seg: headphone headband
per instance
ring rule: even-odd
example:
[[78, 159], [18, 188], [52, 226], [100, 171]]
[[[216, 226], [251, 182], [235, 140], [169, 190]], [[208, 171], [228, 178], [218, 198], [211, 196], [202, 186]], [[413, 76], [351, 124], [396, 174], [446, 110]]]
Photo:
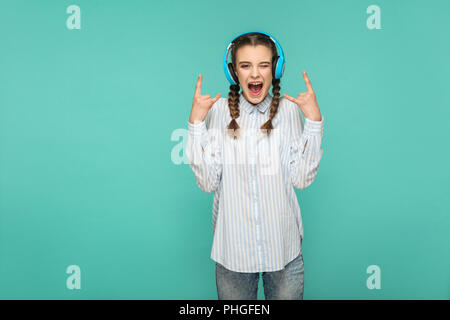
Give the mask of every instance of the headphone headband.
[[252, 33], [258, 33], [263, 34], [269, 37], [274, 43], [278, 51], [278, 55], [274, 62], [273, 67], [273, 75], [276, 79], [280, 79], [284, 73], [285, 63], [285, 57], [282, 49], [280, 45], [276, 39], [267, 33], [260, 31], [252, 31], [246, 32], [241, 34], [232, 39], [226, 48], [223, 60], [223, 64], [226, 77], [230, 83], [230, 84], [234, 85], [238, 84], [238, 79], [234, 71], [233, 65], [227, 61], [231, 46], [233, 45], [234, 40], [241, 36], [245, 34]]

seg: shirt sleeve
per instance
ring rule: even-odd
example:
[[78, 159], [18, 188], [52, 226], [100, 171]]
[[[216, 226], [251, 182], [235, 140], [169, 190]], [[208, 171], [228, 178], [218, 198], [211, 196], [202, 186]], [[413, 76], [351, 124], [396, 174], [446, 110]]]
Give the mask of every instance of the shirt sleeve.
[[323, 149], [321, 148], [324, 124], [324, 117], [319, 121], [313, 121], [305, 117], [305, 123], [304, 128], [300, 108], [296, 105], [292, 107], [292, 115], [290, 120], [291, 136], [289, 151], [289, 166], [292, 185], [298, 189], [304, 189], [310, 185], [315, 180], [318, 170], [319, 164], [323, 154]]
[[217, 190], [221, 179], [223, 166], [222, 154], [220, 140], [220, 136], [217, 134], [219, 130], [212, 130], [211, 125], [214, 109], [214, 105], [209, 111], [205, 120], [199, 123], [193, 124], [188, 121], [188, 138], [186, 146], [186, 155], [198, 185], [205, 193], [210, 193]]

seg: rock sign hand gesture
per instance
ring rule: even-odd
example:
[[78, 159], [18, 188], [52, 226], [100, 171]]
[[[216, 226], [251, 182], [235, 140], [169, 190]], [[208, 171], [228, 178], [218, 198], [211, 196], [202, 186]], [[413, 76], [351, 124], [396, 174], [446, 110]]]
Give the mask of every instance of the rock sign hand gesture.
[[189, 122], [193, 123], [193, 124], [201, 122], [205, 119], [208, 113], [212, 106], [220, 97], [220, 92], [213, 99], [209, 94], [205, 95], [201, 95], [202, 74], [200, 74], [197, 81], [193, 101]]
[[316, 96], [314, 92], [310, 81], [306, 71], [303, 71], [303, 78], [304, 78], [307, 90], [306, 92], [300, 92], [296, 99], [286, 94], [282, 95], [289, 100], [297, 104], [300, 108], [304, 116], [309, 119], [313, 121], [321, 121], [322, 117], [317, 103]]

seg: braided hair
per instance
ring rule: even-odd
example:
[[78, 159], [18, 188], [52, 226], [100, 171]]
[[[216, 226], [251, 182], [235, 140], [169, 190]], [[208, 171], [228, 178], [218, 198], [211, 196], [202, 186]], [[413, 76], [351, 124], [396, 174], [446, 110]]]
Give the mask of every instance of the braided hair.
[[[237, 38], [233, 43], [231, 50], [231, 57], [234, 70], [236, 70], [236, 53], [239, 48], [246, 45], [253, 45], [251, 46], [263, 45], [269, 47], [272, 51], [272, 67], [277, 55], [277, 51], [275, 45], [269, 37], [263, 34], [257, 33], [248, 33]], [[236, 120], [240, 116], [239, 101], [239, 96], [240, 84], [230, 85], [230, 90], [228, 100], [230, 115], [232, 119], [227, 128], [232, 138], [237, 139], [239, 136], [239, 130], [240, 128]], [[276, 114], [278, 109], [280, 98], [280, 79], [276, 79], [273, 76], [272, 85], [272, 90], [273, 96], [272, 103], [269, 114], [269, 119], [262, 125], [260, 129], [269, 135], [273, 128], [272, 121]]]

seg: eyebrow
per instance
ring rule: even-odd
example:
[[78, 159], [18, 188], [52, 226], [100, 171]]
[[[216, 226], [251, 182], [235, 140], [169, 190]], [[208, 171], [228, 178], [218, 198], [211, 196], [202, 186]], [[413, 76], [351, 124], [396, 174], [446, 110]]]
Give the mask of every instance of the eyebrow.
[[[239, 62], [239, 65], [244, 63], [248, 63], [251, 64], [251, 62], [246, 61], [243, 61]], [[265, 63], [269, 63], [270, 65], [270, 61], [262, 61], [264, 62], [260, 62], [260, 64]]]

